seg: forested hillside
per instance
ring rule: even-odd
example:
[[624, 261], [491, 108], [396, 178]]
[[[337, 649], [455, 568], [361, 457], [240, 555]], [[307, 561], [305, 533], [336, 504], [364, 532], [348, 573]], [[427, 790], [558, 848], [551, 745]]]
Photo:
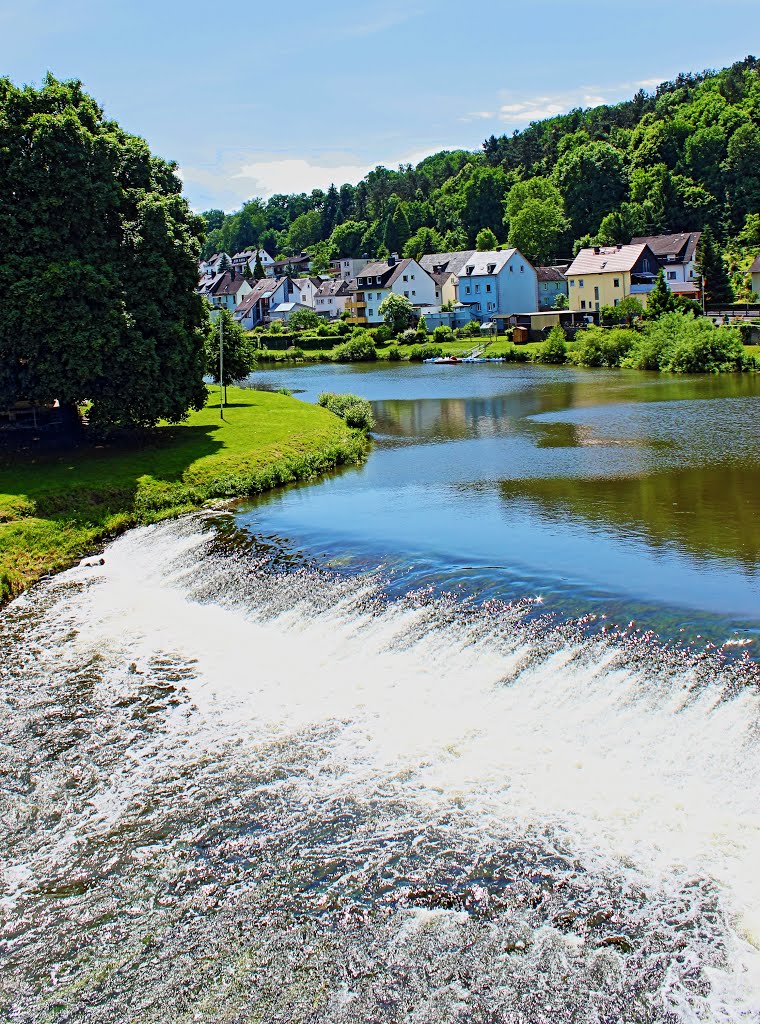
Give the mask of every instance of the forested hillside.
[[541, 263], [570, 258], [581, 244], [628, 242], [633, 236], [711, 227], [726, 248], [737, 294], [746, 286], [742, 275], [750, 252], [760, 246], [760, 60], [751, 56], [722, 71], [680, 75], [673, 81], [662, 83], [653, 93], [639, 92], [630, 101], [581, 110], [533, 123], [523, 131], [486, 140], [480, 152], [445, 151], [394, 171], [378, 166], [356, 186], [345, 184], [298, 195], [276, 195], [265, 201], [254, 198], [231, 216], [215, 209], [204, 214], [209, 231], [205, 254], [261, 246], [274, 255], [310, 250], [323, 266], [334, 255], [378, 255], [394, 251], [410, 255], [472, 247], [490, 248], [497, 244], [517, 245], [531, 260]]

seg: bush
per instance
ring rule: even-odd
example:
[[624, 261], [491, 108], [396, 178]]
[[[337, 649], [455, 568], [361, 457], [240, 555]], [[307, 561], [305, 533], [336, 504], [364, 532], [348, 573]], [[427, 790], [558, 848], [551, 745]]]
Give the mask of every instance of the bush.
[[370, 333], [374, 340], [376, 345], [381, 345], [386, 343], [391, 340], [392, 336], [391, 332], [387, 326], [384, 324], [373, 329]]
[[317, 330], [322, 326], [324, 322], [320, 316], [313, 310], [308, 308], [298, 310], [291, 315], [289, 319], [289, 326], [293, 331], [313, 330]]
[[348, 426], [368, 432], [374, 428], [375, 422], [369, 401], [351, 394], [321, 393], [318, 398], [318, 404], [345, 420]]
[[279, 334], [283, 332], [283, 326], [282, 322], [278, 320], [275, 320], [270, 323], [269, 328], [269, 334]]
[[413, 345], [418, 341], [416, 329], [414, 328], [408, 328], [399, 335], [397, 340], [402, 344], [409, 345]]
[[707, 319], [701, 318], [695, 319], [693, 315], [674, 312], [666, 314], [656, 321], [649, 323], [641, 333], [636, 335], [636, 340], [622, 364], [631, 368], [681, 373], [728, 372], [754, 368], [754, 360], [745, 356], [739, 332], [735, 329], [726, 327], [716, 327]]
[[461, 338], [480, 336], [480, 323], [476, 320], [472, 320], [461, 327], [456, 329], [455, 334]]
[[567, 349], [565, 335], [563, 329], [559, 326], [555, 326], [551, 330], [547, 338], [543, 343], [533, 358], [537, 362], [551, 364], [561, 364], [567, 361]]
[[587, 367], [619, 367], [633, 346], [637, 336], [635, 332], [623, 328], [604, 330], [597, 327], [590, 327], [576, 334], [576, 348], [570, 355], [572, 361]]
[[374, 343], [369, 335], [362, 331], [360, 336], [353, 336], [347, 341], [335, 348], [331, 358], [337, 362], [348, 362], [373, 361], [377, 359], [377, 353]]
[[388, 361], [401, 361], [401, 354], [399, 348], [394, 345], [389, 347], [387, 351], [387, 357]]
[[450, 326], [441, 325], [435, 328], [433, 332], [433, 341], [438, 344], [441, 344], [454, 341], [455, 340], [455, 336], [454, 332]]
[[416, 345], [412, 347], [409, 357], [411, 361], [422, 361], [426, 359], [439, 357], [443, 354], [443, 350], [438, 346], [430, 344], [424, 345]]

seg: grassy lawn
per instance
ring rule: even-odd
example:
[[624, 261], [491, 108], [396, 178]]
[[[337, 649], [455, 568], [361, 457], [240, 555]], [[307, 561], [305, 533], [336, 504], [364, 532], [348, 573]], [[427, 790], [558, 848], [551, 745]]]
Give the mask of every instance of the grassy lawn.
[[138, 441], [93, 447], [83, 447], [56, 454], [0, 453], [0, 605], [48, 572], [60, 570], [97, 548], [99, 543], [127, 527], [148, 523], [194, 509], [211, 500], [254, 494], [282, 484], [306, 479], [339, 465], [360, 461], [366, 450], [366, 440], [328, 411], [280, 394], [229, 388], [224, 422], [220, 421], [218, 389], [211, 390], [206, 407], [179, 426], [161, 426]]

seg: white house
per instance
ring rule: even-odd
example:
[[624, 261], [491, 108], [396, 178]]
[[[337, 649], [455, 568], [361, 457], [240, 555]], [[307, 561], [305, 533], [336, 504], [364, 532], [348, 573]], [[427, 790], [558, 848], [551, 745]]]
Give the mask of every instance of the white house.
[[292, 315], [296, 312], [311, 308], [299, 302], [288, 301], [280, 304], [270, 309], [270, 321], [280, 320], [287, 323]]
[[265, 278], [254, 283], [252, 288], [243, 298], [235, 309], [234, 316], [246, 330], [250, 330], [259, 325], [268, 323], [270, 318], [270, 309], [288, 301], [289, 297], [289, 282], [286, 277], [273, 279]]
[[351, 294], [346, 307], [351, 314], [350, 322], [357, 324], [379, 324], [384, 319], [378, 310], [385, 298], [391, 294], [404, 295], [416, 309], [435, 305], [436, 285], [431, 276], [413, 259], [398, 260], [394, 255], [386, 261], [374, 262], [365, 266], [350, 287]]
[[459, 302], [470, 305], [477, 318], [486, 320], [492, 315], [506, 316], [518, 312], [529, 312], [538, 309], [538, 285], [536, 271], [530, 262], [515, 247], [500, 251], [474, 252], [466, 262], [458, 275], [457, 291]]
[[215, 253], [206, 260], [201, 260], [199, 266], [199, 271], [201, 276], [209, 276], [217, 274], [224, 258], [229, 259], [228, 254], [223, 253]]
[[251, 290], [251, 286], [243, 276], [229, 270], [204, 279], [197, 290], [212, 304], [212, 315], [222, 307], [233, 311]]
[[293, 299], [308, 308], [315, 308], [314, 300], [317, 292], [322, 285], [322, 281], [318, 278], [305, 277], [292, 279], [292, 284], [294, 291]]
[[312, 267], [312, 259], [307, 253], [302, 253], [297, 256], [292, 256], [282, 260], [275, 260], [265, 268], [266, 276], [280, 276], [284, 275], [291, 276], [304, 276], [308, 274]]
[[232, 267], [238, 272], [247, 275], [254, 272], [256, 264], [257, 255], [260, 256], [261, 264], [266, 275], [267, 269], [273, 266], [275, 261], [264, 249], [253, 249], [239, 252], [232, 257]]
[[323, 281], [316, 293], [314, 309], [320, 315], [332, 319], [340, 317], [350, 296], [349, 282], [341, 278]]
[[330, 260], [331, 267], [337, 277], [345, 281], [349, 281], [356, 277], [371, 261], [366, 257], [358, 258], [340, 257], [342, 258]]
[[697, 299], [700, 294], [699, 277], [696, 267], [696, 250], [702, 232], [695, 231], [653, 236], [645, 236], [634, 238], [631, 245], [646, 244], [654, 254], [659, 265], [663, 270], [668, 287], [675, 294]]
[[436, 284], [436, 305], [440, 305], [458, 302], [457, 285], [458, 275], [469, 259], [475, 254], [475, 250], [465, 250], [460, 252], [430, 254], [422, 256], [419, 261], [421, 266], [430, 274]]

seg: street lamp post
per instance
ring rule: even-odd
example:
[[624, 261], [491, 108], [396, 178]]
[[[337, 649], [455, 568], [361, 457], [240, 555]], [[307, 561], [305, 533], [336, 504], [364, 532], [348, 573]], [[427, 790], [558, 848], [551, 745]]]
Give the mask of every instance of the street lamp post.
[[224, 376], [223, 345], [223, 323], [222, 308], [220, 305], [219, 322], [219, 339], [220, 343], [219, 364], [220, 388], [220, 418], [224, 420], [224, 406], [226, 397], [223, 380]]

